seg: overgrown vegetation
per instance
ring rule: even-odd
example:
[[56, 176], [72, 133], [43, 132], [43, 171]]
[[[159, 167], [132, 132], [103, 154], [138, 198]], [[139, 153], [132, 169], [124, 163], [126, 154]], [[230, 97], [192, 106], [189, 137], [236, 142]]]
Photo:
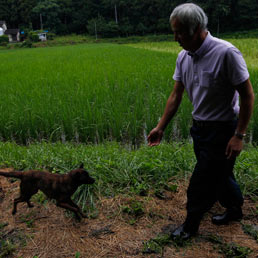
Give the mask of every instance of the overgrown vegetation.
[[[76, 167], [82, 162], [84, 162], [85, 167], [96, 180], [95, 184], [90, 186], [86, 185], [80, 187], [74, 197], [78, 201], [83, 205], [83, 208], [90, 207], [88, 211], [93, 217], [97, 215], [95, 207], [95, 197], [100, 195], [105, 196], [114, 196], [120, 193], [132, 195], [140, 195], [139, 186], [144, 186], [145, 194], [151, 194], [155, 195], [156, 191], [168, 190], [173, 191], [177, 190], [176, 182], [180, 179], [187, 179], [192, 171], [195, 164], [195, 160], [191, 144], [190, 143], [180, 144], [168, 144], [164, 143], [157, 147], [153, 148], [142, 146], [137, 149], [133, 149], [129, 146], [123, 146], [114, 142], [96, 145], [90, 145], [66, 143], [37, 143], [26, 146], [20, 146], [14, 143], [6, 142], [8, 143], [0, 143], [0, 161], [1, 167], [12, 167], [19, 170], [34, 169], [45, 169], [59, 173], [64, 173]], [[257, 168], [258, 160], [258, 152], [255, 148], [249, 147], [237, 160], [235, 171], [236, 176], [244, 194], [257, 198], [258, 180]], [[127, 213], [134, 213], [135, 207], [141, 210], [139, 205], [128, 205]], [[242, 164], [249, 163], [247, 170]], [[39, 201], [45, 201], [39, 196]], [[252, 158], [252, 163], [247, 162]]]

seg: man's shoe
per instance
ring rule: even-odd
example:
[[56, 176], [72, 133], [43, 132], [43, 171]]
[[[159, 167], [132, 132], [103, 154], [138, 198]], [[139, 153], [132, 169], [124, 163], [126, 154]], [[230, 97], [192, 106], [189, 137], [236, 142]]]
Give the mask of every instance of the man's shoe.
[[239, 207], [240, 208], [227, 209], [225, 213], [218, 215], [213, 216], [212, 219], [212, 223], [218, 225], [226, 225], [231, 221], [240, 221], [242, 219], [243, 215], [242, 213], [242, 209]]
[[189, 239], [197, 233], [198, 232], [193, 232], [186, 229], [185, 223], [184, 223], [173, 231], [170, 236], [171, 236], [172, 239], [180, 239], [184, 241], [188, 240]]

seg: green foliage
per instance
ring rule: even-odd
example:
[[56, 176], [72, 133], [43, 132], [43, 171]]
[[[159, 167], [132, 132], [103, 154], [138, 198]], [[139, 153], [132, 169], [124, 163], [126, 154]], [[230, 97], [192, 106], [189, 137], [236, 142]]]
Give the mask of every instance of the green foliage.
[[245, 258], [249, 256], [253, 251], [249, 248], [247, 247], [241, 246], [235, 243], [228, 243], [224, 242], [223, 238], [216, 235], [209, 235], [209, 236], [205, 238], [210, 242], [217, 245], [218, 248], [220, 253], [221, 253], [226, 256], [224, 257], [231, 258]]
[[22, 48], [32, 48], [33, 44], [31, 40], [26, 40], [22, 42], [21, 45]]
[[258, 242], [258, 229], [256, 225], [256, 229], [254, 225], [242, 224], [242, 227], [245, 233], [249, 235], [253, 238]]
[[16, 250], [16, 246], [13, 244], [8, 240], [4, 241], [1, 241], [0, 244], [0, 258], [4, 258], [10, 255]]
[[128, 203], [128, 206], [123, 206], [122, 208], [122, 212], [135, 217], [137, 218], [143, 215], [144, 213], [144, 208], [142, 207], [142, 203], [138, 201], [134, 200], [133, 200]]
[[119, 26], [114, 21], [106, 22], [104, 18], [101, 16], [100, 16], [96, 19], [92, 19], [88, 21], [87, 29], [90, 36], [91, 35], [97, 37], [95, 38], [104, 37], [109, 37], [107, 38], [118, 36], [119, 32]]
[[144, 242], [142, 252], [145, 254], [157, 253], [161, 253], [163, 252], [163, 248], [167, 245], [172, 243], [172, 241], [169, 235], [164, 234], [160, 234], [156, 236], [156, 237]]
[[0, 258], [12, 257], [13, 253], [15, 252], [17, 248], [24, 246], [26, 244], [26, 240], [24, 235], [23, 235], [21, 231], [15, 229], [12, 231], [6, 232], [3, 228], [9, 224], [5, 223], [3, 224], [1, 224], [0, 230], [1, 228], [0, 235]]
[[56, 35], [55, 33], [49, 33], [51, 32], [47, 33], [47, 40], [54, 40], [54, 39]]
[[244, 247], [234, 243], [231, 243], [227, 244], [223, 244], [221, 247], [221, 252], [226, 256], [224, 257], [231, 258], [244, 258], [248, 257], [249, 254], [253, 252], [249, 247]]
[[43, 192], [39, 191], [38, 193], [32, 196], [32, 201], [34, 201], [41, 204], [45, 204], [47, 201], [47, 199]]
[[38, 33], [33, 31], [30, 31], [28, 34], [28, 39], [32, 42], [36, 42], [40, 41], [39, 38]]
[[44, 29], [48, 29], [55, 32], [57, 31], [58, 27], [60, 24], [61, 23], [59, 15], [60, 10], [59, 1], [55, 0], [42, 0], [44, 1], [39, 1], [36, 6], [32, 9], [32, 13], [36, 16], [39, 17], [41, 14], [42, 20], [42, 24], [44, 28]]
[[[7, 142], [5, 143], [0, 143], [0, 167], [13, 167], [18, 170], [37, 169], [44, 169], [60, 173], [64, 173], [79, 166], [83, 162], [85, 167], [96, 180], [95, 184], [91, 185], [84, 185], [79, 188], [73, 197], [80, 204], [90, 217], [95, 218], [98, 214], [95, 204], [97, 195], [110, 196], [114, 196], [119, 193], [132, 195], [139, 194], [139, 184], [146, 186], [151, 190], [150, 194], [154, 194], [156, 189], [163, 189], [167, 190], [171, 186], [176, 192], [177, 188], [175, 178], [180, 179], [188, 178], [194, 168], [195, 160], [191, 144], [162, 144], [154, 148], [143, 146], [136, 150], [131, 149], [114, 142], [96, 145], [90, 145], [66, 143], [46, 143], [46, 142], [31, 144], [27, 146], [18, 145], [14, 143]], [[239, 165], [242, 161], [238, 158], [235, 171], [237, 175], [237, 179], [243, 191], [244, 195], [251, 195], [255, 197], [256, 186], [248, 181], [242, 175], [253, 175], [253, 171], [257, 172], [255, 163], [246, 171], [239, 170]], [[250, 148], [247, 152], [243, 151], [243, 156], [258, 157], [257, 148]], [[39, 196], [35, 201], [45, 201]], [[257, 181], [254, 177], [252, 181]]]
[[[15, 28], [18, 24], [25, 28], [30, 28], [39, 29], [41, 25], [40, 22], [40, 15], [41, 13], [43, 27], [54, 31], [58, 34], [83, 33], [87, 31], [86, 27], [91, 19], [97, 19], [101, 14], [109, 26], [114, 28], [111, 22], [116, 22], [115, 32], [119, 31], [121, 35], [126, 36], [134, 34], [142, 35], [148, 33], [168, 33], [171, 31], [168, 20], [173, 8], [179, 4], [185, 2], [180, 0], [176, 1], [158, 0], [160, 1], [140, 0], [125, 1], [121, 0], [112, 1], [106, 0], [83, 0], [79, 1], [63, 0], [43, 0], [39, 1], [33, 0], [25, 0], [21, 1], [9, 0], [1, 0], [0, 5], [0, 14], [1, 20], [5, 20], [9, 27]], [[258, 6], [257, 1], [253, 0], [234, 1], [234, 2], [222, 0], [212, 0], [204, 1], [194, 1], [203, 7], [209, 18], [209, 29], [213, 32], [233, 31], [239, 28], [244, 29], [257, 28], [257, 14]]]
[[3, 35], [1, 36], [0, 37], [0, 46], [6, 46], [9, 42], [9, 37], [7, 35]]
[[20, 220], [25, 223], [28, 228], [33, 228], [34, 226], [35, 219], [34, 221], [35, 216], [35, 212], [33, 210], [32, 212], [20, 216]]

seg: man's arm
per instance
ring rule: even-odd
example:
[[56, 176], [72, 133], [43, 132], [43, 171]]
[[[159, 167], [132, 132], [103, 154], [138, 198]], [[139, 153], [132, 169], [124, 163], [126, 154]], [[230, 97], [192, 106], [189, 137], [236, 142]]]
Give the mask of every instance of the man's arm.
[[169, 97], [167, 101], [165, 109], [161, 119], [160, 120], [157, 126], [152, 130], [148, 136], [148, 145], [151, 146], [155, 146], [159, 144], [163, 136], [163, 133], [165, 129], [173, 117], [176, 113], [180, 104], [181, 103], [184, 90], [184, 86], [182, 82], [176, 81], [174, 87], [174, 88]]
[[[236, 86], [235, 87], [239, 94], [241, 103], [240, 104], [240, 108], [239, 119], [237, 127], [236, 132], [241, 134], [245, 134], [246, 130], [252, 114], [254, 103], [254, 94], [253, 90], [252, 85], [249, 79], [248, 80], [241, 84]], [[239, 155], [243, 147], [243, 140], [236, 136], [233, 136], [229, 142], [226, 150], [226, 154], [229, 159], [234, 158]]]

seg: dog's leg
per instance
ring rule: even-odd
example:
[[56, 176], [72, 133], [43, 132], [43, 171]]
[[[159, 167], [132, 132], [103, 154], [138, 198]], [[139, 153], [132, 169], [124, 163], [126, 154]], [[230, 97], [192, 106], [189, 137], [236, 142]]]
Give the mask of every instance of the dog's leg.
[[81, 208], [75, 203], [70, 199], [69, 200], [69, 204], [75, 208], [76, 208], [78, 213], [84, 218], [87, 218], [88, 216], [82, 212]]
[[13, 210], [12, 209], [12, 214], [15, 215], [17, 211], [17, 204], [21, 202], [27, 202], [28, 207], [34, 207], [30, 202], [30, 200], [31, 196], [37, 192], [37, 189], [31, 188], [32, 187], [28, 184], [23, 183], [25, 182], [21, 182], [20, 187], [20, 197], [14, 199]]
[[27, 200], [27, 204], [29, 208], [31, 208], [35, 206], [29, 201], [31, 200]]
[[65, 202], [57, 202], [57, 206], [71, 211], [74, 212], [75, 215], [78, 220], [79, 220], [81, 219], [76, 208], [72, 207], [72, 206]]
[[25, 201], [22, 196], [19, 197], [14, 199], [13, 206], [12, 215], [15, 215], [17, 211], [17, 204], [21, 202], [24, 202]]
[[20, 198], [16, 198], [15, 200], [14, 198], [13, 206], [12, 215], [15, 215], [17, 211], [17, 205], [20, 201], [21, 203]]
[[[76, 219], [78, 219], [80, 222], [82, 216], [83, 217], [85, 217], [83, 218], [87, 217], [87, 216], [83, 214], [80, 210], [80, 209], [76, 204], [71, 201], [73, 200], [64, 200], [66, 201], [58, 202], [57, 201], [57, 206], [71, 211], [75, 213]], [[80, 218], [80, 214], [81, 216]]]

